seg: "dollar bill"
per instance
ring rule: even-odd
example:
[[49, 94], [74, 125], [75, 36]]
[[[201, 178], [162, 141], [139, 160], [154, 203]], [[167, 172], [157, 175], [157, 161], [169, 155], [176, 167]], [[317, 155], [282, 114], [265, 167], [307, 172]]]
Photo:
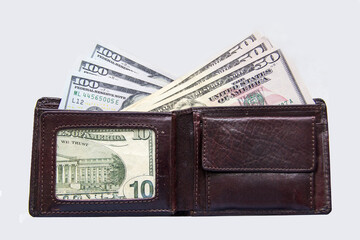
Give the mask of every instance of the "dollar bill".
[[117, 81], [111, 81], [100, 79], [94, 77], [90, 78], [88, 76], [84, 76], [80, 74], [75, 74], [70, 76], [70, 81], [66, 92], [60, 103], [59, 109], [83, 110], [94, 111], [118, 111], [132, 104], [143, 97], [150, 95], [149, 93], [135, 89], [128, 88], [120, 86]]
[[167, 87], [167, 88], [164, 92], [164, 93], [185, 83], [191, 80], [211, 68], [213, 68], [218, 65], [225, 60], [229, 58], [235, 54], [241, 52], [246, 48], [252, 45], [259, 39], [260, 39], [260, 34], [256, 33], [254, 33], [249, 36], [240, 42], [238, 43], [230, 49], [226, 51], [219, 56], [218, 56], [213, 60], [208, 63], [196, 71], [187, 76], [184, 77], [171, 86]]
[[228, 63], [241, 53], [244, 53], [244, 50], [250, 49], [251, 46], [257, 43], [258, 40], [261, 39], [261, 35], [258, 33], [254, 33], [225, 51], [211, 60], [210, 62], [202, 66], [195, 71], [180, 78], [176, 80], [164, 87], [160, 90], [145, 98], [139, 101], [125, 110], [131, 111], [144, 108], [145, 106], [153, 104], [155, 99], [158, 101], [166, 98], [166, 94], [170, 95], [169, 92], [170, 91], [174, 92], [176, 88], [177, 89], [182, 89], [183, 85], [193, 81], [197, 77], [203, 76], [217, 69], [219, 65], [223, 65], [224, 62]]
[[144, 129], [124, 129], [116, 128], [110, 129], [100, 128], [76, 129], [61, 129], [57, 134], [56, 169], [56, 198], [64, 200], [96, 200], [119, 199], [140, 199], [151, 198], [155, 196], [156, 192], [155, 135], [154, 130]]
[[143, 64], [138, 61], [134, 60], [134, 57], [127, 57], [118, 50], [111, 49], [102, 45], [98, 44], [97, 43], [91, 57], [92, 58], [100, 62], [105, 62], [111, 65], [113, 69], [119, 69], [126, 72], [123, 73], [135, 74], [151, 79], [159, 86], [164, 86], [173, 81], [172, 79], [159, 71], [152, 68], [147, 67]]
[[156, 92], [154, 91], [161, 89], [161, 86], [156, 85], [152, 78], [148, 81], [141, 77], [137, 76], [129, 76], [132, 74], [127, 75], [120, 72], [115, 71], [103, 65], [90, 61], [82, 60], [79, 68], [79, 72], [83, 74], [88, 74], [88, 75], [111, 80], [115, 80], [120, 85], [124, 87], [131, 88], [150, 93]]
[[227, 83], [213, 91], [210, 92], [196, 99], [196, 101], [206, 106], [240, 106], [263, 105], [278, 105], [301, 104], [314, 104], [313, 100], [304, 85], [296, 75], [284, 57], [281, 51], [276, 51], [269, 55], [268, 55], [258, 68], [252, 72], [237, 80]]
[[[272, 49], [271, 44], [267, 41], [263, 41], [253, 47], [246, 49], [245, 53], [240, 52], [233, 57], [228, 59], [231, 61], [226, 61], [217, 68], [211, 68], [199, 75], [198, 75], [180, 87], [172, 89], [161, 95], [162, 96], [157, 98], [152, 104], [156, 104], [162, 101], [175, 95], [180, 94], [185, 91], [189, 89], [193, 88], [207, 81], [212, 79], [217, 76], [228, 71], [231, 71], [231, 69], [242, 64], [245, 64], [246, 62], [250, 62], [257, 58], [261, 54]], [[152, 96], [150, 94], [149, 98]]]
[[[160, 112], [164, 112], [192, 107], [208, 106], [208, 102], [204, 100], [209, 95], [219, 97], [225, 95], [229, 98], [232, 93], [231, 89], [242, 91], [242, 93], [248, 93], [252, 89], [261, 86], [267, 91], [272, 93], [271, 95], [277, 94], [281, 96], [284, 103], [295, 104], [312, 104], [314, 103], [304, 85], [296, 81], [294, 75], [280, 50], [276, 50], [269, 53], [263, 53], [259, 58], [252, 62], [234, 69], [229, 73], [225, 73], [213, 78], [211, 82], [205, 82], [194, 88], [190, 89], [156, 104], [149, 109], [144, 109], [145, 111]], [[273, 101], [264, 101], [263, 104], [269, 104]], [[282, 94], [287, 91], [290, 93], [282, 97]], [[269, 82], [271, 78], [271, 85], [265, 83]], [[277, 73], [272, 75], [270, 79], [270, 73]], [[228, 103], [221, 105], [228, 105]], [[217, 104], [220, 105], [219, 101]], [[263, 77], [269, 75], [268, 77]]]
[[[153, 109], [157, 106], [161, 106], [161, 103], [164, 103], [170, 101], [169, 99], [176, 98], [177, 95], [182, 96], [182, 94], [190, 91], [191, 93], [191, 88], [196, 88], [196, 86], [214, 81], [218, 79], [222, 79], [223, 77], [235, 75], [239, 72], [242, 74], [246, 74], [246, 68], [242, 68], [248, 64], [262, 57], [268, 49], [267, 45], [263, 46], [263, 41], [258, 46], [250, 47], [244, 51], [233, 56], [235, 57], [228, 60], [230, 61], [225, 61], [223, 65], [215, 69], [211, 68], [203, 73], [207, 74], [201, 74], [196, 77], [192, 80], [182, 86], [172, 90], [160, 96], [156, 96], [156, 92], [145, 98], [143, 100], [150, 99], [145, 103], [140, 102], [123, 109], [125, 111], [149, 111]], [[175, 92], [171, 97], [166, 97], [168, 93], [169, 94]], [[270, 43], [269, 50], [272, 48]], [[188, 88], [185, 91], [184, 88]], [[191, 86], [189, 89], [188, 86]], [[164, 96], [165, 98], [161, 98]], [[150, 97], [155, 96], [152, 98]]]

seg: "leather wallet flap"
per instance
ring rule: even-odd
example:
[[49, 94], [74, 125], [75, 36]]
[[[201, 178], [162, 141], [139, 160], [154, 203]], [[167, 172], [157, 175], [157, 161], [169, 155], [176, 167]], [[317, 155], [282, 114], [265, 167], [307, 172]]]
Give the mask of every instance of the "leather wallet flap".
[[168, 113], [132, 113], [79, 111], [57, 110], [58, 101], [54, 99], [41, 99], [38, 103], [35, 112], [33, 150], [29, 211], [32, 216], [84, 216], [139, 215], [172, 215], [176, 212], [174, 158], [174, 120], [172, 115]]
[[222, 172], [226, 171], [233, 172], [314, 172], [315, 164], [315, 116], [265, 116], [221, 117], [203, 116], [203, 133], [202, 166], [206, 171]]

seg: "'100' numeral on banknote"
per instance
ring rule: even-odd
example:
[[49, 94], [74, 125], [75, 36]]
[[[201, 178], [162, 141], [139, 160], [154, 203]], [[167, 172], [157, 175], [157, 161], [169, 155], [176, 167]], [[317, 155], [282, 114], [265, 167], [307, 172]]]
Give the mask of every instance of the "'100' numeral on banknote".
[[99, 79], [94, 76], [90, 78], [79, 75], [72, 75], [70, 81], [67, 94], [66, 99], [62, 99], [59, 109], [87, 110], [90, 111], [119, 111], [125, 107], [146, 96], [150, 95], [150, 93], [135, 89], [123, 87], [107, 80]]

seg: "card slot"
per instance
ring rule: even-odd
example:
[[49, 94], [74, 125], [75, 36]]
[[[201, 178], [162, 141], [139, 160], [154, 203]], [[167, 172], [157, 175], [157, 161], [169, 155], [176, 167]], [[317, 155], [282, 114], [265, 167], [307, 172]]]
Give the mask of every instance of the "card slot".
[[[32, 176], [32, 183], [36, 182], [37, 188], [32, 188], [30, 208], [30, 214], [34, 216], [92, 216], [115, 215], [171, 215], [175, 213], [174, 162], [172, 151], [174, 140], [173, 118], [171, 114], [162, 114], [140, 113], [135, 114], [103, 112], [86, 112], [51, 109], [42, 105], [37, 107], [39, 114], [35, 130], [37, 138], [34, 149], [38, 149], [38, 154], [33, 155], [32, 163], [33, 167]], [[110, 158], [101, 161], [107, 161], [115, 167], [123, 169], [127, 167], [126, 172], [134, 168], [125, 164], [125, 158], [129, 161], [130, 157], [124, 157], [125, 153], [115, 159], [121, 166], [109, 162], [114, 154], [111, 154], [117, 146], [110, 144], [103, 148], [98, 143], [94, 143], [90, 152], [83, 151], [78, 158], [68, 157], [63, 154], [57, 156], [59, 141], [72, 132], [77, 132], [71, 135], [75, 143], [81, 142], [84, 146], [92, 140], [100, 140], [119, 139], [128, 142], [148, 138], [150, 142], [144, 145], [148, 150], [155, 149], [154, 155], [148, 156], [152, 159], [155, 158], [149, 166], [149, 172], [153, 168], [154, 180], [148, 179], [141, 173], [137, 186], [133, 184], [131, 189], [135, 193], [128, 199], [117, 198], [113, 199], [109, 198], [106, 189], [106, 194], [94, 193], [86, 194], [86, 188], [103, 188], [115, 183], [102, 184], [99, 178], [103, 180], [107, 177], [114, 180], [114, 177], [109, 177], [110, 172], [105, 171], [109, 166], [101, 162], [102, 170], [94, 169], [89, 165], [100, 164], [99, 159], [95, 159], [97, 152], [107, 152]], [[115, 184], [125, 185], [126, 174], [118, 173], [125, 176], [124, 181]], [[81, 177], [85, 179], [89, 177], [87, 182], [79, 183]], [[103, 138], [98, 132], [104, 133], [111, 132]], [[133, 153], [139, 155], [140, 148], [137, 152], [132, 150], [128, 155]], [[57, 165], [57, 161], [65, 166], [61, 168]], [[72, 194], [73, 189], [78, 189], [76, 194]], [[91, 151], [95, 153], [93, 160]], [[114, 130], [117, 134], [111, 135]], [[85, 164], [91, 167], [84, 168]], [[150, 137], [151, 133], [155, 135]]]

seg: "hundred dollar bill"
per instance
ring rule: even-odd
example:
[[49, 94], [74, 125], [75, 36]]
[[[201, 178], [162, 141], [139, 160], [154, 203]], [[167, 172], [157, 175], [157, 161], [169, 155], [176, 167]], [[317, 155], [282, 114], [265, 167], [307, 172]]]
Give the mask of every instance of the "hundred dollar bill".
[[113, 70], [103, 65], [100, 65], [91, 61], [82, 60], [80, 64], [79, 71], [81, 73], [106, 79], [115, 80], [119, 85], [124, 87], [131, 88], [150, 93], [156, 92], [154, 91], [161, 89], [161, 87], [153, 83], [153, 79], [149, 79], [149, 82], [137, 76], [129, 76], [132, 74], [127, 75]]
[[239, 53], [244, 53], [244, 49], [248, 49], [258, 41], [261, 37], [259, 33], [254, 33], [230, 48], [226, 50], [219, 55], [214, 58], [208, 63], [202, 66], [195, 71], [180, 78], [176, 80], [164, 87], [160, 90], [145, 98], [139, 101], [135, 104], [124, 110], [136, 110], [132, 108], [143, 104], [147, 105], [151, 105], [154, 103], [154, 99], [158, 100], [161, 99], [161, 100], [165, 98], [163, 95], [169, 91], [176, 89], [181, 89], [183, 85], [190, 82], [195, 78], [205, 74], [211, 72], [211, 70], [218, 69], [218, 66], [225, 62], [229, 59], [234, 59], [231, 57], [241, 54]]
[[[304, 85], [296, 80], [292, 71], [280, 50], [276, 50], [269, 53], [265, 53], [261, 55], [254, 61], [245, 65], [242, 65], [229, 73], [223, 74], [213, 78], [211, 82], [205, 82], [194, 88], [188, 90], [180, 94], [167, 99], [151, 107], [151, 109], [146, 109], [143, 111], [164, 112], [192, 107], [208, 106], [208, 101], [203, 100], [209, 95], [213, 96], [213, 102], [218, 97], [220, 99], [223, 94], [226, 99], [231, 97], [231, 89], [235, 90], [238, 89], [242, 93], [247, 93], [256, 87], [261, 86], [270, 93], [279, 95], [284, 94], [282, 97], [283, 102], [270, 101], [264, 101], [263, 104], [285, 104], [312, 104], [314, 103]], [[232, 103], [225, 101], [227, 104], [220, 104], [220, 102], [212, 106], [220, 105], [224, 106]], [[267, 88], [268, 84], [264, 84], [271, 81], [271, 87]], [[283, 91], [288, 91], [290, 94], [285, 95]], [[272, 74], [272, 78], [265, 76]]]
[[152, 68], [147, 67], [139, 62], [134, 60], [134, 57], [127, 57], [118, 50], [110, 49], [102, 45], [98, 44], [97, 43], [91, 57], [92, 58], [100, 62], [105, 62], [111, 65], [113, 69], [120, 69], [121, 71], [125, 71], [125, 73], [130, 73], [139, 75], [153, 80], [156, 85], [160, 86], [164, 86], [173, 81], [172, 79], [164, 74], [160, 73], [159, 71]]
[[70, 76], [70, 82], [64, 98], [62, 98], [59, 109], [86, 110], [91, 111], [119, 111], [140, 99], [151, 94], [138, 90], [119, 86], [117, 82], [99, 79], [93, 76], [93, 77], [84, 76], [80, 74], [75, 74]]
[[156, 171], [155, 156], [155, 134], [153, 130], [145, 129], [122, 129], [118, 128], [110, 129], [101, 128], [77, 129], [61, 129], [57, 134], [56, 169], [56, 198], [63, 200], [96, 200], [119, 199], [142, 199], [155, 197], [156, 191], [156, 183], [155, 175]]

